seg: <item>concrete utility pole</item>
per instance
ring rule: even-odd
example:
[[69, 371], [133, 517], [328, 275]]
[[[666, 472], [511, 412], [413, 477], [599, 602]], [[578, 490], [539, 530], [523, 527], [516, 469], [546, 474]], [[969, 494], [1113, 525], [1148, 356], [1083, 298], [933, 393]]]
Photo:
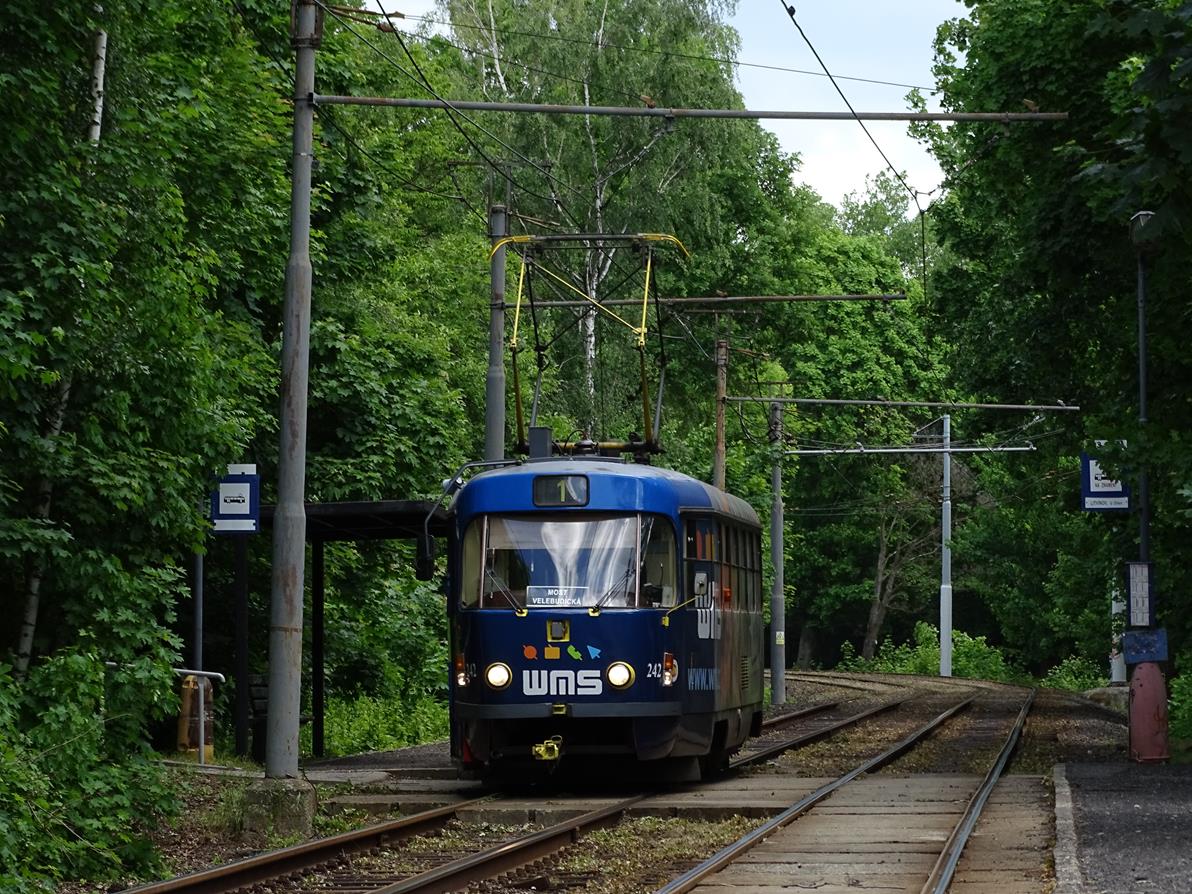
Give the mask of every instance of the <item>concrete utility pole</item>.
[[940, 677], [952, 677], [952, 596], [951, 551], [950, 545], [952, 526], [951, 475], [951, 422], [949, 413], [942, 416], [943, 436], [943, 467], [941, 529], [942, 555], [941, 560], [940, 610]]
[[713, 470], [713, 485], [723, 490], [725, 486], [726, 436], [726, 421], [725, 417], [727, 389], [728, 340], [718, 340], [716, 344], [716, 353], [715, 357], [717, 377], [715, 417], [715, 448]]
[[782, 489], [782, 404], [775, 402], [770, 405], [770, 439], [774, 452], [772, 469], [771, 554], [773, 569], [773, 581], [771, 599], [771, 703], [775, 705], [785, 704], [785, 611], [784, 588], [784, 546], [783, 542], [784, 512]]
[[269, 658], [269, 694], [267, 722], [266, 776], [272, 778], [297, 777], [302, 658], [305, 531], [304, 499], [312, 274], [309, 252], [315, 57], [318, 40], [315, 4], [310, 0], [298, 0], [292, 42], [296, 53], [292, 173], [291, 244], [285, 280], [281, 376], [280, 438], [278, 496], [274, 525]]
[[[490, 260], [491, 294], [490, 317], [489, 360], [486, 382], [485, 461], [491, 461], [505, 459], [505, 403], [506, 381], [504, 362], [504, 304], [505, 292], [506, 248], [502, 245], [494, 251]], [[494, 246], [507, 234], [507, 208], [500, 204], [491, 206], [489, 216], [491, 241]]]

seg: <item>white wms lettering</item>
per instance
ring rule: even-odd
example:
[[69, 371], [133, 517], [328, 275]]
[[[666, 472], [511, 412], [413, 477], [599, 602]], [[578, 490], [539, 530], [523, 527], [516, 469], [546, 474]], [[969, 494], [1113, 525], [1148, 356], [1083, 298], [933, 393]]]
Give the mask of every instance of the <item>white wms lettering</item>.
[[579, 696], [600, 695], [602, 691], [602, 679], [600, 670], [582, 670], [577, 672], [570, 670], [522, 670], [523, 694], [530, 696], [564, 696], [575, 695]]
[[707, 593], [696, 597], [697, 621], [697, 636], [701, 639], [720, 639], [722, 623], [721, 612], [717, 603], [718, 585], [715, 581], [709, 584]]

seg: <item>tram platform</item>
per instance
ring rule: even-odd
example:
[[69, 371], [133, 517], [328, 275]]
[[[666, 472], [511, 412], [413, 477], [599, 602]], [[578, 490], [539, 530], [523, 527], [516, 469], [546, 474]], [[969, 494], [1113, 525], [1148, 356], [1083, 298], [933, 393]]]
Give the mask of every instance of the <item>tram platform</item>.
[[1055, 867], [1057, 882], [1054, 894], [1186, 894], [1192, 890], [1192, 766], [1070, 762], [1057, 765], [1054, 772], [1056, 824]]

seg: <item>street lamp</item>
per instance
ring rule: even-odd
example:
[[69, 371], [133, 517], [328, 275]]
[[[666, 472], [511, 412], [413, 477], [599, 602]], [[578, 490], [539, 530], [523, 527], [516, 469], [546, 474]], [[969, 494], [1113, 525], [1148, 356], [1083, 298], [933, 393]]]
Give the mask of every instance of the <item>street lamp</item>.
[[[1129, 724], [1131, 758], [1142, 763], [1166, 760], [1169, 755], [1165, 680], [1156, 659], [1135, 664], [1131, 678]], [[1137, 271], [1138, 388], [1140, 439], [1147, 423], [1147, 331], [1146, 322], [1147, 256], [1157, 248], [1156, 231], [1149, 225], [1155, 214], [1144, 210], [1134, 214], [1130, 219], [1131, 238], [1136, 250]], [[1146, 602], [1145, 610], [1139, 617], [1131, 610], [1130, 624], [1138, 624], [1147, 632], [1153, 632], [1155, 623], [1152, 599], [1154, 575], [1150, 563], [1150, 515], [1148, 473], [1144, 462], [1138, 462], [1139, 558], [1137, 563], [1131, 563], [1131, 602]]]

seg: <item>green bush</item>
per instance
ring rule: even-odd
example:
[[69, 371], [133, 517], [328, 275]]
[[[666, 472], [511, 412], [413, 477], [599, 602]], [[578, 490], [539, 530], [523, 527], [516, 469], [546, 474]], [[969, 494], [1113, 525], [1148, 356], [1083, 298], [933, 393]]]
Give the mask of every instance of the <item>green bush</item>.
[[[858, 657], [850, 642], [844, 644], [838, 669], [863, 672], [937, 675], [939, 671], [939, 634], [937, 628], [925, 622], [920, 622], [915, 627], [914, 642], [895, 645], [889, 637], [881, 643], [874, 658], [868, 661]], [[1001, 652], [987, 643], [984, 637], [972, 637], [962, 631], [953, 630], [953, 676], [1002, 682], [1023, 682], [1026, 675], [1007, 663]]]
[[132, 711], [127, 692], [136, 685], [143, 705], [155, 702], [155, 692], [168, 691], [168, 678], [149, 662], [109, 670], [91, 655], [61, 653], [35, 666], [23, 685], [13, 680], [9, 666], [0, 664], [0, 891], [15, 892], [51, 890], [54, 883], [65, 880], [107, 880], [154, 873], [161, 868], [145, 832], [148, 818], [173, 812], [174, 798], [138, 733], [145, 714]]
[[[397, 696], [385, 698], [359, 696], [350, 700], [331, 698], [327, 702], [325, 728], [325, 745], [328, 756], [338, 756], [363, 752], [389, 750], [445, 738], [448, 732], [448, 709], [446, 704], [428, 696], [407, 702]], [[309, 726], [302, 729], [303, 748], [309, 752], [311, 742]]]
[[[1169, 731], [1172, 738], [1192, 741], [1192, 672], [1186, 671], [1170, 681], [1169, 696]], [[1192, 662], [1180, 662], [1180, 667], [1189, 667]]]
[[1082, 691], [1107, 685], [1108, 681], [1101, 668], [1097, 663], [1079, 656], [1070, 656], [1048, 671], [1041, 680], [1041, 684], [1046, 687], [1076, 691]]

